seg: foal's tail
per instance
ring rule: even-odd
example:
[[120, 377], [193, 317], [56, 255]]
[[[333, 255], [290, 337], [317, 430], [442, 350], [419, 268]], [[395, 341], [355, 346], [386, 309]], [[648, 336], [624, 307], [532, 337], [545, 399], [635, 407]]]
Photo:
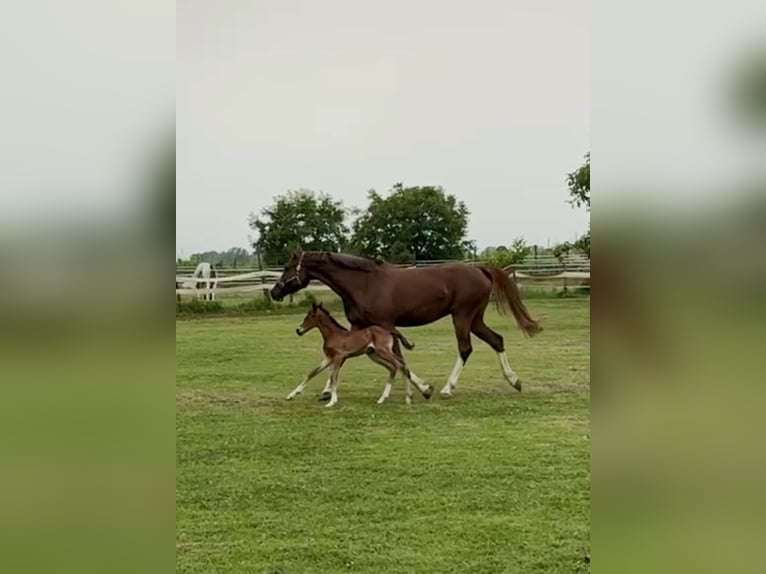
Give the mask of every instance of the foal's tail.
[[482, 271], [492, 282], [492, 291], [498, 310], [507, 316], [512, 315], [523, 332], [527, 335], [531, 337], [543, 330], [537, 321], [532, 318], [522, 301], [517, 285], [506, 273], [502, 268], [494, 266], [479, 266]]
[[414, 349], [414, 344], [410, 342], [396, 329], [395, 328], [392, 332], [395, 337], [403, 344], [406, 349], [410, 350]]

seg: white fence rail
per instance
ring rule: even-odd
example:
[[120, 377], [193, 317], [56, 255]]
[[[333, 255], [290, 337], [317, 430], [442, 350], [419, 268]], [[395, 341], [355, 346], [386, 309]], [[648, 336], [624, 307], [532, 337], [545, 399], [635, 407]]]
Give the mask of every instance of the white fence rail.
[[[191, 270], [189, 275], [176, 275], [176, 295], [190, 295], [195, 296], [206, 292], [209, 284], [210, 292], [217, 295], [252, 293], [270, 291], [274, 286], [277, 280], [281, 275], [281, 271], [265, 270], [263, 271], [249, 271], [233, 275], [220, 275], [216, 278], [204, 279], [191, 277]], [[588, 289], [589, 285], [583, 285], [578, 282], [590, 280], [590, 271], [563, 271], [556, 273], [548, 273], [540, 274], [540, 269], [535, 269], [533, 274], [518, 270], [518, 265], [512, 274], [521, 285], [546, 283], [560, 284], [563, 288], [572, 289]], [[330, 290], [327, 286], [318, 282], [311, 282], [305, 289], [312, 291], [325, 291]], [[223, 269], [220, 273], [226, 273]]]

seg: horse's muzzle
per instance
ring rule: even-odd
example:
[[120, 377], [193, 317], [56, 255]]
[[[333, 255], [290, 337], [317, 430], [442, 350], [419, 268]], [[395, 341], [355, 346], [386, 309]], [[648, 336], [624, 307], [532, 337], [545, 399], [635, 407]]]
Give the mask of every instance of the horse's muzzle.
[[298, 336], [302, 336], [304, 335], [304, 331], [299, 328], [296, 328], [296, 333]]
[[270, 290], [269, 295], [273, 301], [281, 301], [284, 297], [281, 286], [278, 284]]

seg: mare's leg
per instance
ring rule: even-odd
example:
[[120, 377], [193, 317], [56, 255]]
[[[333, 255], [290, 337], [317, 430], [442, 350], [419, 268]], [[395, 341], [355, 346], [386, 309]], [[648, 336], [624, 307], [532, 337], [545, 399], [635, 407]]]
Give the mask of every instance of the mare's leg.
[[440, 392], [441, 396], [445, 398], [449, 398], [456, 386], [460, 375], [468, 359], [472, 352], [472, 348], [470, 336], [470, 332], [472, 317], [468, 317], [464, 315], [453, 315], [453, 321], [458, 347], [458, 357], [446, 384]]
[[292, 392], [288, 394], [287, 399], [289, 400], [293, 399], [296, 395], [301, 393], [304, 389], [308, 381], [327, 368], [331, 363], [329, 359], [325, 357], [320, 364], [308, 373], [304, 379]]
[[471, 328], [472, 333], [482, 340], [486, 342], [498, 355], [504, 377], [509, 384], [518, 391], [522, 390], [521, 382], [518, 376], [512, 369], [509, 363], [504, 347], [504, 341], [502, 336], [488, 327], [484, 322], [482, 313], [474, 319]]

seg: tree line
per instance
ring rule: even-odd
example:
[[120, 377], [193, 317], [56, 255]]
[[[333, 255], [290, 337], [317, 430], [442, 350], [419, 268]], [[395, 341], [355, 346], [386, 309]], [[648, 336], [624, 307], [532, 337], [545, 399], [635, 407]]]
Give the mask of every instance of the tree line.
[[[343, 251], [369, 257], [382, 257], [391, 262], [401, 263], [432, 259], [462, 259], [475, 252], [475, 245], [466, 239], [469, 212], [465, 204], [436, 186], [406, 187], [398, 182], [385, 197], [372, 190], [368, 194], [369, 205], [365, 210], [349, 209], [326, 193], [318, 193], [308, 190], [291, 191], [276, 198], [274, 204], [264, 209], [258, 215], [250, 214], [249, 225], [258, 235], [252, 246], [265, 265], [278, 265], [287, 260], [292, 249]], [[354, 218], [350, 226], [346, 223], [350, 216]]]
[[[487, 249], [478, 255], [476, 244], [466, 238], [469, 212], [465, 204], [439, 186], [406, 186], [397, 182], [386, 196], [372, 190], [367, 193], [368, 205], [365, 209], [348, 208], [327, 193], [302, 189], [288, 192], [274, 198], [272, 205], [249, 215], [248, 224], [257, 236], [252, 242], [253, 254], [241, 248], [233, 248], [226, 252], [209, 252], [193, 255], [187, 263], [206, 261], [228, 266], [255, 264], [266, 266], [282, 265], [288, 260], [293, 249], [344, 252], [370, 257], [381, 257], [393, 263], [409, 263], [419, 260], [437, 260], [479, 258], [500, 265], [520, 263], [536, 249], [521, 238], [514, 239], [511, 245]], [[573, 208], [584, 207], [590, 211], [590, 153], [581, 167], [567, 175], [566, 182], [569, 189], [569, 201]], [[565, 242], [553, 248], [552, 253], [560, 259], [575, 250], [590, 256], [590, 228], [574, 243]]]

